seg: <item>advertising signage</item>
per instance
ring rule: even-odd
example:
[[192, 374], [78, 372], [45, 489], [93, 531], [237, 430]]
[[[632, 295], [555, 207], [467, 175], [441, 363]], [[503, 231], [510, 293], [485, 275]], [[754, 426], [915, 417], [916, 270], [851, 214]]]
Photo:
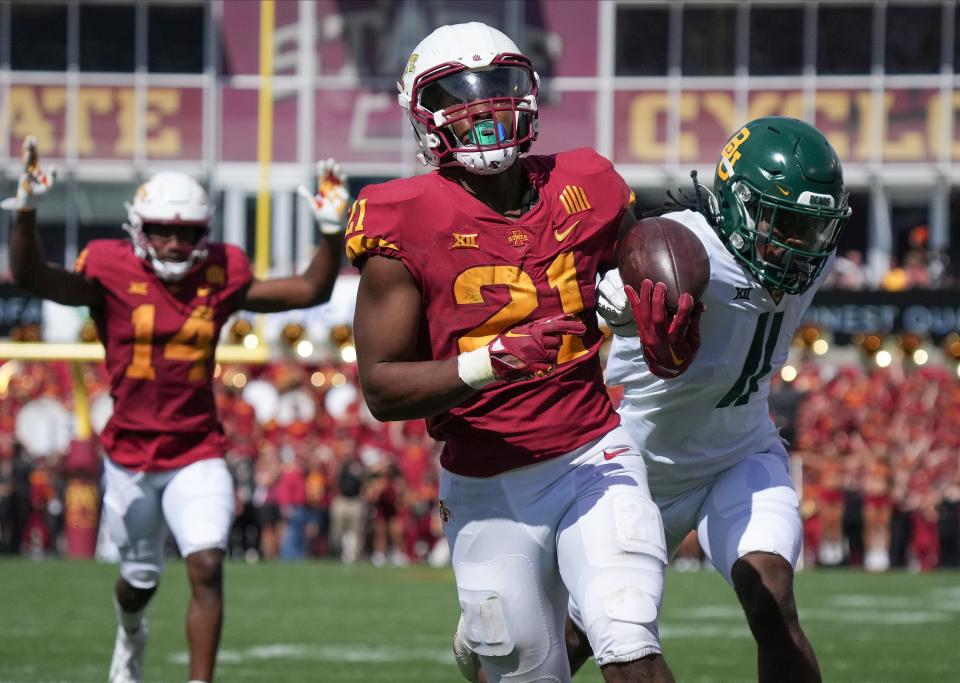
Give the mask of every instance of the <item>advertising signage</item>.
[[897, 292], [831, 290], [818, 292], [803, 321], [806, 324], [813, 324], [830, 333], [838, 343], [846, 343], [856, 333], [887, 335], [901, 333], [908, 333], [938, 341], [950, 333], [960, 331], [960, 297], [955, 290], [912, 290]]

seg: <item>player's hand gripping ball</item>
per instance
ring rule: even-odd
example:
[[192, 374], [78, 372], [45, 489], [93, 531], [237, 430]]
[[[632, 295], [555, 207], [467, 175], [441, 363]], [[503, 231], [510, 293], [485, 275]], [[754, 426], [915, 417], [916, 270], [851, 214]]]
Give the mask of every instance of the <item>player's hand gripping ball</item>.
[[332, 159], [327, 159], [317, 163], [318, 190], [314, 195], [304, 185], [298, 186], [298, 193], [308, 203], [322, 234], [339, 234], [345, 229], [345, 218], [349, 202], [349, 195], [346, 187], [347, 177], [340, 165]]
[[623, 236], [618, 247], [618, 268], [624, 284], [624, 292], [634, 318], [648, 367], [654, 375], [666, 379], [679, 376], [691, 365], [700, 347], [699, 321], [704, 308], [700, 301], [709, 283], [710, 273], [709, 258], [701, 241], [691, 230], [678, 222], [660, 217], [642, 219]]
[[24, 140], [22, 146], [22, 157], [23, 169], [18, 180], [16, 196], [5, 199], [0, 203], [0, 208], [7, 210], [16, 210], [24, 208], [34, 208], [38, 197], [46, 193], [54, 185], [56, 174], [56, 167], [51, 167], [48, 172], [44, 173], [40, 166], [37, 148], [37, 139], [33, 136], [27, 136]]

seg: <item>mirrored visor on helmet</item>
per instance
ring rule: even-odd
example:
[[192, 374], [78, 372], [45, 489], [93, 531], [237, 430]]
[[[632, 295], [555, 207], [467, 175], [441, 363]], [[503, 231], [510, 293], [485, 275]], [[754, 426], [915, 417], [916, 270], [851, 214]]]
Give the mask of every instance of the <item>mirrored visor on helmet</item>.
[[831, 251], [836, 241], [842, 221], [834, 216], [827, 216], [804, 213], [771, 204], [760, 203], [756, 223], [758, 233], [768, 239], [783, 246], [815, 254]]
[[523, 68], [508, 66], [498, 66], [491, 69], [476, 71], [464, 70], [439, 79], [424, 86], [419, 93], [419, 102], [422, 107], [433, 112], [443, 110], [453, 106], [466, 104], [480, 100], [504, 98], [525, 98], [533, 93], [533, 83], [530, 73]]

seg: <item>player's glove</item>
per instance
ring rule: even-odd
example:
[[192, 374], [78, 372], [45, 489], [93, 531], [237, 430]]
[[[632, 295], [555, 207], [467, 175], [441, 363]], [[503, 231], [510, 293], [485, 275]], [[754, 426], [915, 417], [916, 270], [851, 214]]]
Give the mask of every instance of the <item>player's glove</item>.
[[497, 336], [487, 345], [473, 351], [461, 354], [458, 359], [458, 368], [461, 379], [471, 388], [480, 389], [497, 380], [511, 382], [549, 375], [555, 369], [562, 338], [564, 334], [582, 335], [586, 330], [586, 326], [572, 315], [557, 315], [517, 326]]
[[623, 282], [618, 270], [615, 269], [607, 272], [597, 287], [597, 312], [607, 323], [613, 333], [623, 337], [637, 337], [637, 328], [632, 309], [625, 294]]
[[304, 185], [298, 186], [298, 194], [306, 200], [322, 233], [332, 235], [342, 233], [346, 224], [344, 220], [349, 203], [349, 195], [346, 187], [347, 177], [340, 165], [330, 158], [317, 163], [318, 188], [316, 194], [311, 193]]
[[628, 284], [624, 289], [635, 319], [645, 359], [652, 374], [663, 379], [672, 379], [686, 371], [695, 358], [701, 343], [699, 324], [704, 307], [701, 303], [696, 305], [690, 293], [682, 293], [678, 302], [678, 310], [668, 325], [668, 313], [666, 307], [666, 286], [662, 283], [653, 284], [652, 280], [647, 279], [642, 282], [639, 294]]
[[20, 175], [18, 180], [16, 196], [5, 199], [0, 203], [0, 208], [7, 210], [18, 210], [24, 208], [34, 208], [38, 198], [47, 192], [54, 185], [56, 174], [56, 167], [51, 167], [47, 173], [43, 172], [40, 166], [37, 148], [37, 139], [33, 136], [27, 136], [24, 140], [22, 146], [22, 153], [23, 171]]

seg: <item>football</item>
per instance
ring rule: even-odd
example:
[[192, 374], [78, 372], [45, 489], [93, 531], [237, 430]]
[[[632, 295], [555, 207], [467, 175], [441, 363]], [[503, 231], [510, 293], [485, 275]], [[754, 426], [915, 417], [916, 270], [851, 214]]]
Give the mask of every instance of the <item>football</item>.
[[710, 280], [710, 262], [705, 248], [695, 233], [679, 222], [661, 217], [648, 217], [639, 221], [623, 235], [618, 246], [617, 261], [623, 282], [632, 286], [638, 292], [644, 279], [664, 283], [667, 288], [666, 305], [669, 312], [676, 312], [680, 293], [689, 292], [698, 303], [701, 299]]

